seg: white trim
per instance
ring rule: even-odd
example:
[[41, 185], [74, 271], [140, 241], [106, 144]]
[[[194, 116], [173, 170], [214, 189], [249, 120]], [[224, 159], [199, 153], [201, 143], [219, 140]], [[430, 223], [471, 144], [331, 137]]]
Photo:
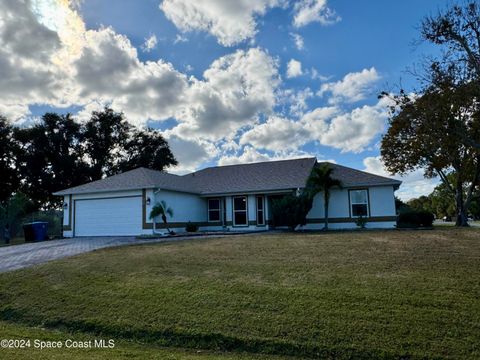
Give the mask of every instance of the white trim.
[[[222, 199], [214, 197], [216, 198], [208, 198], [207, 201], [207, 222], [217, 222], [217, 223], [222, 221], [222, 207], [221, 200]], [[210, 215], [210, 211], [218, 211], [219, 214], [219, 218], [216, 220], [211, 220]], [[210, 206], [210, 202], [211, 200], [215, 200], [218, 201], [218, 209], [216, 208], [211, 209]]]
[[[248, 227], [249, 225], [248, 212], [248, 196], [244, 195], [239, 195], [237, 196], [233, 196], [232, 199], [232, 206], [233, 216], [232, 220], [233, 226], [240, 227]], [[235, 199], [238, 198], [244, 198], [245, 200], [245, 210], [236, 210], [235, 207]], [[235, 221], [235, 213], [238, 212], [244, 212], [246, 221], [244, 224], [237, 224]]]
[[[349, 195], [350, 211], [351, 218], [360, 218], [361, 216], [368, 217], [370, 216], [369, 211], [369, 196], [368, 189], [349, 189], [348, 191]], [[365, 194], [365, 202], [356, 202], [354, 203], [352, 199], [352, 192], [364, 192]], [[354, 215], [353, 212], [353, 205], [365, 205], [366, 207], [366, 215]]]

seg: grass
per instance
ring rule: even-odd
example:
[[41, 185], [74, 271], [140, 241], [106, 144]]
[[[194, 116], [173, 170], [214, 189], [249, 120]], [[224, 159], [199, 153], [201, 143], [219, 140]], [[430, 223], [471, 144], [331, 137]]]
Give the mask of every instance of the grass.
[[138, 351], [161, 347], [228, 351], [228, 354], [214, 354], [205, 356], [243, 356], [240, 352], [322, 358], [480, 358], [480, 230], [445, 228], [430, 231], [374, 231], [319, 234], [276, 234], [233, 237], [106, 249], [16, 272], [0, 274], [0, 318], [10, 326], [37, 326], [117, 339]]
[[[254, 355], [250, 354], [234, 353], [229, 354], [220, 352], [199, 351], [165, 348], [125, 341], [114, 341], [114, 348], [100, 348], [93, 346], [89, 348], [72, 347], [68, 340], [74, 340], [77, 344], [90, 342], [93, 343], [101, 338], [79, 333], [70, 333], [62, 331], [28, 327], [4, 322], [0, 322], [0, 332], [2, 339], [30, 339], [30, 347], [20, 348], [6, 348], [0, 349], [1, 359], [17, 360], [32, 359], [41, 360], [72, 359], [70, 360], [85, 359], [131, 359], [186, 360], [246, 360], [250, 359], [267, 360], [287, 360], [283, 357]], [[61, 342], [63, 347], [60, 349], [46, 348], [48, 342]], [[34, 343], [35, 339], [43, 342], [43, 349]]]

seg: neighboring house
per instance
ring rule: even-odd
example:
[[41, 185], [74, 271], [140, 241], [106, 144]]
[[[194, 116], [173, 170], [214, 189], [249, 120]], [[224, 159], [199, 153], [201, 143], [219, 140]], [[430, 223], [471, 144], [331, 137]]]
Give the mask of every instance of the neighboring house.
[[[148, 218], [154, 204], [164, 199], [174, 212], [174, 217], [169, 219], [169, 228], [183, 232], [188, 221], [197, 224], [201, 230], [252, 230], [269, 229], [271, 224], [271, 200], [304, 188], [313, 167], [320, 165], [315, 158], [298, 159], [212, 167], [182, 176], [141, 168], [54, 193], [64, 197], [64, 236], [108, 236], [152, 234], [154, 223]], [[353, 228], [357, 217], [361, 215], [367, 218], [367, 227], [392, 228], [396, 223], [394, 192], [402, 182], [331, 163], [334, 177], [342, 180], [343, 188], [331, 190], [329, 213], [330, 228]], [[323, 228], [324, 219], [323, 193], [318, 193], [315, 198], [312, 208], [308, 215], [307, 229]], [[157, 219], [157, 229], [163, 228], [162, 221]]]

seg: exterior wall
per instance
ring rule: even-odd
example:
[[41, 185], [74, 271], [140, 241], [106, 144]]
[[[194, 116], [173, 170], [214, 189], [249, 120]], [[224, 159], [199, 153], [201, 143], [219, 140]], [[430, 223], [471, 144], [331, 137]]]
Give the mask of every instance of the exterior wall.
[[[393, 186], [377, 186], [379, 187], [359, 188], [368, 190], [369, 205], [369, 216], [366, 225], [367, 228], [394, 228], [396, 225], [396, 215], [394, 195], [394, 190]], [[350, 208], [349, 189], [333, 189], [331, 193], [329, 205], [329, 228], [334, 229], [341, 229], [356, 228], [356, 218], [352, 218], [350, 212]], [[324, 206], [323, 193], [320, 193], [315, 196], [312, 208], [307, 217], [307, 224], [302, 229], [320, 229], [324, 227]]]
[[226, 211], [226, 215], [227, 225], [229, 224], [233, 224], [233, 209], [232, 196], [226, 196], [225, 199]]
[[[184, 232], [186, 224], [190, 222], [197, 224], [199, 227], [204, 226], [207, 222], [208, 215], [207, 208], [207, 199], [199, 197], [198, 195], [172, 191], [165, 190], [161, 190], [155, 193], [154, 197], [155, 201], [152, 203], [152, 207], [158, 202], [164, 200], [173, 211], [173, 217], [169, 218], [168, 217], [169, 229], [178, 232]], [[158, 232], [164, 232], [165, 227], [160, 216], [156, 220], [156, 228]]]
[[[174, 216], [169, 221], [169, 228], [177, 232], [185, 232], [185, 226], [189, 221], [198, 225], [200, 230], [225, 230], [230, 231], [265, 230], [269, 229], [268, 222], [270, 218], [270, 211], [269, 202], [265, 195], [264, 210], [266, 226], [256, 226], [256, 196], [261, 194], [247, 194], [248, 226], [233, 226], [233, 211], [232, 196], [225, 196], [225, 203], [226, 223], [224, 227], [222, 222], [214, 223], [208, 223], [208, 199], [192, 194], [163, 190], [156, 192], [152, 189], [108, 192], [89, 194], [68, 195], [64, 197], [64, 214], [63, 223], [64, 229], [63, 233], [65, 237], [74, 237], [75, 219], [75, 201], [83, 199], [95, 199], [132, 196], [142, 196], [142, 214], [132, 216], [142, 216], [142, 229], [139, 229], [139, 234], [153, 234], [153, 223], [149, 216], [151, 210], [156, 202], [163, 200], [174, 210]], [[394, 195], [394, 190], [392, 186], [368, 187], [369, 207], [369, 215], [366, 226], [368, 228], [393, 228], [396, 224], [396, 217]], [[350, 210], [349, 189], [336, 189], [331, 192], [329, 211], [329, 227], [333, 229], [356, 228], [355, 219], [350, 216]], [[307, 217], [307, 224], [303, 229], [323, 229], [324, 223], [323, 194], [316, 194], [312, 208]], [[161, 220], [157, 218], [157, 229], [161, 232], [164, 227]], [[108, 221], [108, 219], [99, 219], [99, 221]]]
[[372, 187], [369, 192], [370, 198], [371, 217], [382, 216], [395, 216], [396, 212], [393, 187], [384, 186], [382, 187]]

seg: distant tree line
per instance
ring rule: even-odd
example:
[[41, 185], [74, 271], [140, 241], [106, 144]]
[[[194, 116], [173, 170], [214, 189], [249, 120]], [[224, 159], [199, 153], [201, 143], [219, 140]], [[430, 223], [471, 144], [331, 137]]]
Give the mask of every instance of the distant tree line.
[[[418, 211], [423, 210], [428, 211], [434, 214], [436, 218], [441, 219], [445, 217], [455, 219], [457, 213], [455, 203], [455, 198], [444, 183], [440, 183], [429, 195], [411, 199], [406, 203], [402, 204], [403, 208], [407, 207]], [[475, 219], [480, 219], [480, 195], [476, 194], [472, 199], [469, 207], [467, 215]], [[455, 174], [448, 174], [447, 176], [451, 182], [455, 182]], [[468, 187], [464, 186], [463, 191], [465, 196], [467, 197]]]
[[6, 118], [0, 116], [0, 207], [5, 208], [15, 194], [24, 194], [29, 201], [29, 207], [37, 209], [59, 208], [62, 200], [51, 193], [139, 167], [144, 167], [159, 170], [178, 164], [166, 141], [158, 130], [137, 128], [129, 124], [122, 113], [116, 112], [107, 107], [103, 111], [93, 112], [89, 120], [85, 122], [75, 121], [71, 114], [62, 115], [54, 113], [46, 113], [39, 121], [28, 127], [20, 127], [10, 124]]

